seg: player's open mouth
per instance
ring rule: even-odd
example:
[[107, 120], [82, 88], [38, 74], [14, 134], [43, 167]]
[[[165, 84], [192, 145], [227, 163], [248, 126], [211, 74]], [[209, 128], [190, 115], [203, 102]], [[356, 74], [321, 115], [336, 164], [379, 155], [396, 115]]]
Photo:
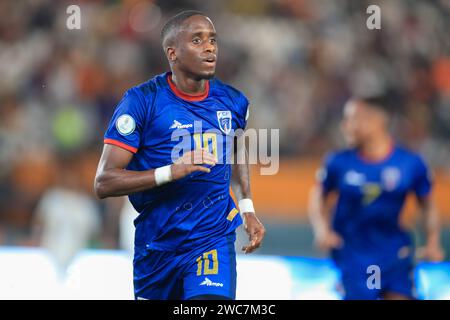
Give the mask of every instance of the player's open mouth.
[[215, 66], [216, 60], [217, 59], [213, 56], [212, 56], [210, 57], [209, 57], [203, 60], [204, 63], [210, 66]]

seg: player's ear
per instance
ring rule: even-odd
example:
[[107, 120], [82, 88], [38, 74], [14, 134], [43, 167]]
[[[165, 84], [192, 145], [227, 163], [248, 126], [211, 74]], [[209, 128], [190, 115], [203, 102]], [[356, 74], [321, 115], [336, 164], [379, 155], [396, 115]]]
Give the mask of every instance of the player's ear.
[[169, 63], [174, 63], [176, 60], [176, 55], [175, 48], [171, 47], [167, 47], [166, 50], [166, 55], [169, 61]]

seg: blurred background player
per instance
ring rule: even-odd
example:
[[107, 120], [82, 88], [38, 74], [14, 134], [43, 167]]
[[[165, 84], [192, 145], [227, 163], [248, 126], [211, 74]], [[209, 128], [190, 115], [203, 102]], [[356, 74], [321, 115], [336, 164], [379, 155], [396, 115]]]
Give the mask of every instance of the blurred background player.
[[101, 228], [99, 207], [93, 196], [83, 191], [80, 186], [80, 180], [75, 169], [77, 160], [77, 157], [72, 156], [72, 158], [61, 157], [57, 169], [58, 175], [55, 176], [56, 180], [52, 187], [45, 192], [40, 200], [34, 213], [33, 224], [32, 238], [33, 243], [47, 249], [55, 260], [59, 269], [58, 271], [63, 275], [74, 257], [79, 251], [92, 245], [93, 243], [98, 242], [101, 234]]
[[[260, 246], [265, 232], [264, 228], [256, 217], [251, 199], [248, 164], [238, 164], [231, 166], [229, 160], [232, 152], [242, 155], [243, 150], [236, 150], [227, 140], [233, 137], [231, 129], [245, 129], [248, 113], [248, 100], [242, 93], [214, 78], [218, 50], [215, 29], [210, 19], [199, 11], [184, 11], [169, 19], [161, 31], [162, 46], [169, 62], [171, 70], [127, 91], [124, 97], [117, 107], [105, 135], [104, 146], [95, 181], [95, 191], [100, 198], [127, 195], [139, 215], [135, 221], [134, 285], [136, 299], [234, 299], [236, 294], [236, 260], [234, 244], [236, 238], [235, 229], [243, 222], [229, 191], [231, 179], [235, 181], [232, 186], [244, 219], [244, 224], [250, 238], [250, 244], [242, 249], [249, 254]], [[173, 152], [178, 148], [185, 152], [173, 162]]]
[[[346, 299], [409, 299], [414, 297], [413, 280], [414, 243], [400, 224], [400, 214], [409, 192], [415, 193], [420, 209], [426, 220], [426, 245], [420, 251], [422, 257], [433, 261], [440, 261], [444, 258], [440, 243], [440, 235], [438, 217], [431, 195], [432, 188], [431, 173], [420, 156], [396, 144], [389, 131], [389, 125], [393, 113], [387, 99], [381, 96], [373, 97], [351, 99], [345, 106], [342, 127], [349, 148], [330, 154], [318, 175], [320, 183], [312, 193], [310, 209], [311, 219], [314, 229], [316, 245], [325, 250], [331, 250], [332, 257], [341, 274], [341, 279]], [[368, 279], [373, 270], [373, 265], [380, 271], [379, 278], [381, 282], [374, 287], [369, 284]], [[333, 193], [337, 193], [337, 202], [330, 208], [330, 198]]]

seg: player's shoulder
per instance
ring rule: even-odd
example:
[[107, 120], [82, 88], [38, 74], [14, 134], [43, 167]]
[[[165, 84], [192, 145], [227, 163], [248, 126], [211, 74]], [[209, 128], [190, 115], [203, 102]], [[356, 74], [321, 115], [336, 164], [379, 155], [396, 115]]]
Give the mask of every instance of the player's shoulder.
[[406, 158], [414, 160], [421, 160], [422, 158], [422, 156], [416, 151], [406, 146], [399, 144], [398, 143], [395, 147], [395, 150], [397, 154], [403, 158]]
[[150, 79], [146, 81], [136, 85], [127, 90], [127, 94], [132, 94], [146, 99], [154, 97], [155, 93], [157, 92], [158, 88], [162, 86], [163, 81], [165, 74], [164, 72], [163, 74], [157, 75]]
[[423, 165], [421, 164], [425, 165], [425, 160], [422, 155], [418, 152], [413, 150], [410, 148], [400, 144], [397, 144], [395, 147], [396, 154], [397, 154], [400, 161], [410, 161], [416, 164]]
[[155, 76], [147, 81], [140, 83], [130, 88], [126, 91], [124, 95], [124, 99], [131, 103], [134, 109], [150, 117], [154, 114], [154, 108], [155, 104], [158, 99], [164, 99], [164, 94], [159, 93], [164, 92], [163, 87], [167, 83], [166, 79], [167, 73], [163, 73]]
[[330, 151], [326, 154], [325, 159], [327, 163], [335, 163], [348, 161], [350, 158], [355, 156], [356, 152], [356, 150], [352, 148], [342, 148], [344, 149], [339, 149], [331, 151]]
[[126, 90], [120, 103], [120, 105], [126, 105], [128, 112], [134, 113], [137, 116], [141, 117], [141, 121], [142, 120], [151, 118], [154, 112], [154, 106], [158, 96], [157, 93], [159, 89], [162, 85], [162, 78], [165, 74], [161, 74], [154, 77], [146, 81], [133, 86]]
[[213, 78], [210, 83], [211, 83], [211, 87], [215, 95], [224, 95], [228, 97], [235, 102], [240, 102], [249, 104], [248, 103], [248, 99], [244, 93], [230, 84], [224, 82], [217, 78]]

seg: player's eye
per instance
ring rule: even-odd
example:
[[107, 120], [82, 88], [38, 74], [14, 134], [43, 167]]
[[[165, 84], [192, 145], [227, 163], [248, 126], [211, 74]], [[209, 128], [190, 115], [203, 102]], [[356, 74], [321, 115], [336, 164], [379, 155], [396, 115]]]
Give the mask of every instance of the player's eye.
[[195, 44], [198, 44], [202, 41], [198, 38], [195, 38], [191, 41]]
[[210, 43], [214, 44], [218, 41], [214, 38], [211, 38], [210, 41]]

